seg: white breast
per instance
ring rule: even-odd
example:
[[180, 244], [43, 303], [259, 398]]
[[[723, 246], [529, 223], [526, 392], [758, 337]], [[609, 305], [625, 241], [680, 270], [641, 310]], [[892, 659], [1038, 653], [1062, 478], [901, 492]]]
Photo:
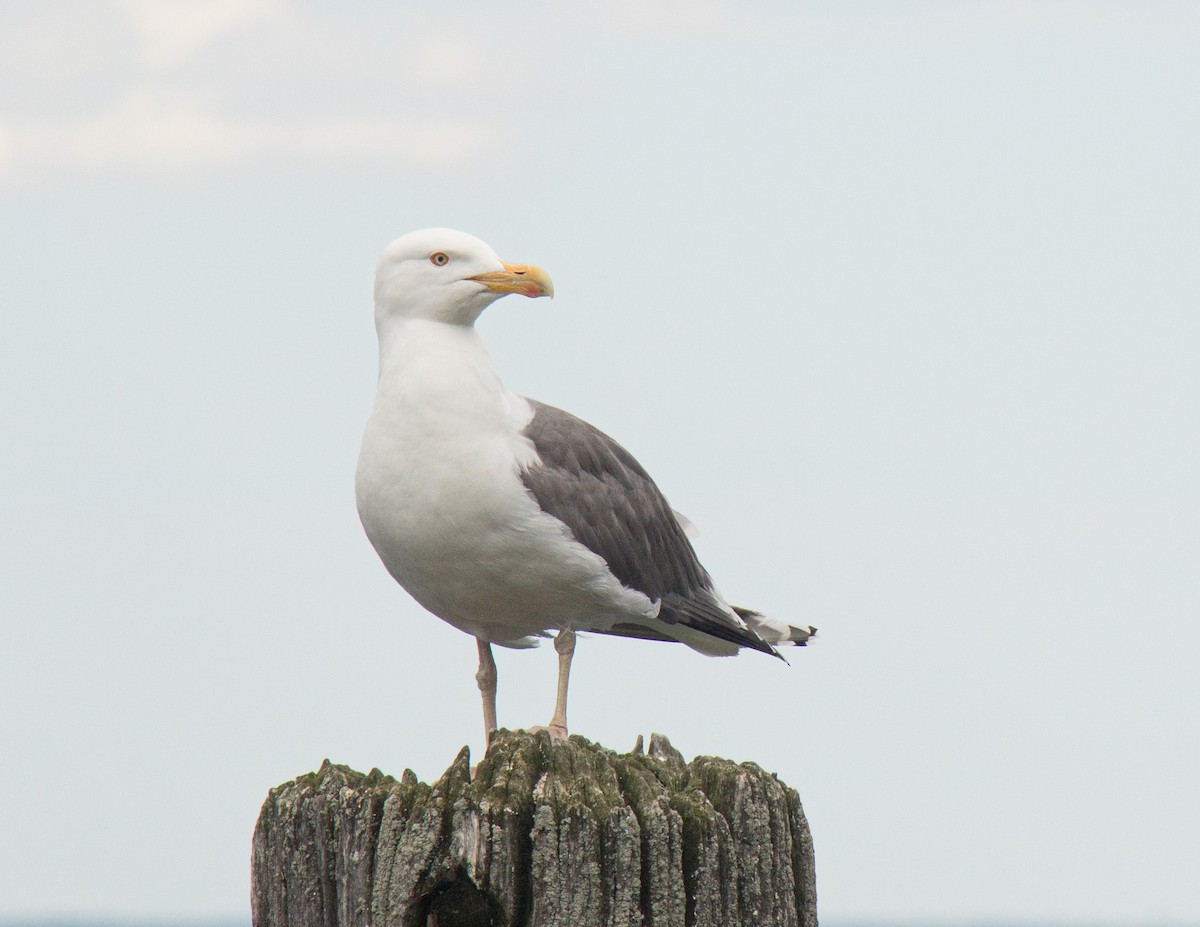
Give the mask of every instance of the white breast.
[[519, 480], [519, 468], [538, 464], [536, 450], [520, 432], [533, 415], [529, 403], [504, 389], [474, 328], [422, 320], [408, 320], [381, 337], [379, 386], [365, 433], [356, 475], [357, 505], [365, 530], [390, 573], [426, 608], [466, 632], [497, 642], [511, 641], [554, 627], [600, 626], [623, 617], [652, 615], [656, 608], [644, 595], [620, 586], [601, 558], [573, 540], [561, 522], [543, 513]]

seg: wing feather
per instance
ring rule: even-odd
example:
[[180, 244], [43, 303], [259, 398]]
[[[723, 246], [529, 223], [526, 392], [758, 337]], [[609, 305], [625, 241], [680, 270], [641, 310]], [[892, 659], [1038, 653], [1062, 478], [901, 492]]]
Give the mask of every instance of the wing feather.
[[[560, 409], [530, 399], [534, 414], [524, 433], [534, 445], [541, 462], [521, 470], [522, 481], [544, 511], [564, 522], [577, 540], [605, 560], [616, 579], [660, 603], [659, 619], [667, 625], [678, 623], [726, 641], [770, 653], [775, 652], [719, 599], [681, 524], [655, 483], [632, 455], [610, 437], [584, 421]], [[630, 633], [614, 627], [606, 633]]]

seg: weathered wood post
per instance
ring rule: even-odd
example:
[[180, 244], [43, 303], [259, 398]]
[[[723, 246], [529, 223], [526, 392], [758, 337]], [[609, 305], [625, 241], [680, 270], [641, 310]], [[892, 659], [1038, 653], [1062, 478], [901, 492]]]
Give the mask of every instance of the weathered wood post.
[[410, 770], [398, 780], [374, 770], [366, 775], [325, 762], [319, 770], [272, 789], [262, 809], [253, 839], [252, 910], [256, 927], [817, 927], [813, 843], [797, 793], [756, 765], [703, 756], [687, 764], [663, 736], [652, 736], [649, 752], [618, 755], [578, 737], [556, 744], [544, 733], [500, 731], [472, 780], [466, 747], [433, 787], [419, 782]]

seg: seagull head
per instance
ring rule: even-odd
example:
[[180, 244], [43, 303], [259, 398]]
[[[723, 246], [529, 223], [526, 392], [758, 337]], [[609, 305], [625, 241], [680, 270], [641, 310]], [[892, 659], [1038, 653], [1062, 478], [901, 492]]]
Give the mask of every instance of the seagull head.
[[390, 243], [383, 252], [375, 277], [375, 302], [377, 323], [393, 318], [424, 319], [471, 326], [486, 307], [505, 294], [518, 293], [530, 297], [553, 296], [553, 284], [548, 275], [536, 266], [503, 262], [486, 243], [471, 235], [455, 230], [436, 228], [412, 232]]

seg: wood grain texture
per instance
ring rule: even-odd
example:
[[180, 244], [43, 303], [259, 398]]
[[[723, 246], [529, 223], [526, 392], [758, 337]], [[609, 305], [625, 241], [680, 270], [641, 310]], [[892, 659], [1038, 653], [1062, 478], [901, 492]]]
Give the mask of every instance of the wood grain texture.
[[320, 769], [271, 790], [260, 815], [253, 839], [252, 908], [254, 927], [707, 927], [817, 927], [812, 840], [797, 792], [754, 764], [702, 756], [687, 764], [663, 736], [653, 736], [648, 753], [617, 754], [577, 737], [558, 744], [542, 733], [500, 731], [472, 780], [465, 747], [435, 785], [421, 784], [409, 770], [398, 780], [374, 770], [365, 775], [326, 761]]

